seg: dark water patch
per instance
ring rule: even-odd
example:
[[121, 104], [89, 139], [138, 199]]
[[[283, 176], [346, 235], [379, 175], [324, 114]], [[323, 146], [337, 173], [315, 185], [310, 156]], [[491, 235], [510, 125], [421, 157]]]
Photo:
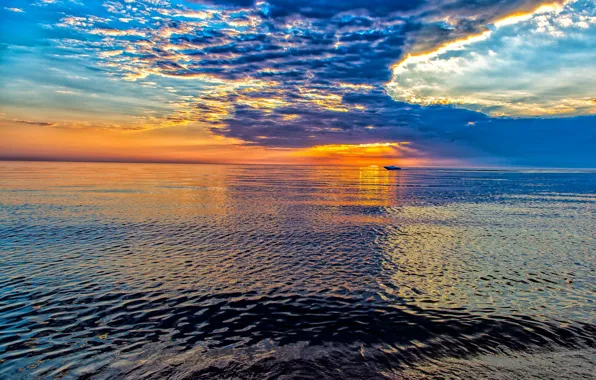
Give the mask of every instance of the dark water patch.
[[[160, 293], [128, 294], [114, 293], [92, 298], [78, 298], [74, 292], [70, 297], [63, 294], [59, 305], [15, 303], [10, 310], [3, 309], [1, 325], [14, 327], [12, 337], [4, 335], [0, 342], [2, 349], [0, 358], [5, 364], [1, 374], [5, 376], [16, 375], [19, 362], [34, 354], [43, 362], [63, 361], [78, 353], [77, 346], [92, 350], [93, 355], [114, 352], [128, 353], [141, 346], [150, 354], [152, 341], [164, 352], [156, 360], [161, 363], [172, 351], [192, 352], [199, 345], [201, 350], [193, 355], [207, 358], [227, 352], [225, 356], [219, 357], [225, 364], [206, 366], [203, 362], [187, 368], [189, 378], [275, 378], [280, 375], [340, 378], [338, 374], [380, 377], [383, 371], [400, 368], [430, 359], [447, 358], [462, 358], [485, 354], [503, 354], [540, 348], [596, 348], [596, 329], [594, 325], [580, 324], [561, 326], [556, 323], [537, 321], [525, 316], [514, 315], [510, 317], [480, 316], [457, 310], [424, 310], [405, 305], [400, 307], [358, 298], [275, 297], [244, 293], [220, 294], [216, 297], [184, 295], [172, 298]], [[288, 360], [278, 360], [268, 355], [262, 360], [257, 353], [265, 344], [286, 351], [301, 347], [301, 354]], [[151, 377], [159, 378], [167, 375], [172, 367], [156, 369]], [[246, 355], [252, 351], [253, 361], [243, 362], [238, 358], [230, 360], [229, 356]], [[38, 297], [48, 302], [55, 294]], [[51, 371], [35, 373], [42, 376], [49, 375]], [[107, 367], [102, 370], [113, 372], [117, 369]], [[80, 343], [72, 345], [72, 339]]]
[[[262, 300], [261, 305], [250, 309], [256, 331], [251, 336], [258, 337], [257, 341], [231, 347], [222, 345], [213, 349], [191, 350], [183, 354], [170, 356], [165, 349], [152, 360], [143, 359], [143, 366], [130, 366], [119, 371], [104, 369], [109, 373], [141, 378], [162, 378], [174, 374], [177, 378], [208, 379], [233, 379], [319, 378], [330, 379], [353, 378], [391, 378], [388, 373], [398, 374], [402, 371], [430, 360], [468, 358], [480, 355], [509, 355], [522, 351], [528, 353], [540, 350], [565, 347], [577, 350], [581, 348], [595, 348], [596, 328], [586, 325], [561, 328], [555, 324], [513, 318], [478, 318], [464, 312], [425, 312], [421, 316], [414, 310], [402, 311], [392, 307], [353, 305], [345, 300], [322, 300], [291, 298], [287, 300]], [[446, 367], [443, 376], [454, 374]]]

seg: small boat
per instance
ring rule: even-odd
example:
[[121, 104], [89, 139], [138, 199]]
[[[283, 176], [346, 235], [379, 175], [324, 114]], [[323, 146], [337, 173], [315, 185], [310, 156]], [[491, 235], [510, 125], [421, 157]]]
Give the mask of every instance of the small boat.
[[402, 170], [401, 167], [393, 166], [385, 166], [383, 167], [387, 170]]

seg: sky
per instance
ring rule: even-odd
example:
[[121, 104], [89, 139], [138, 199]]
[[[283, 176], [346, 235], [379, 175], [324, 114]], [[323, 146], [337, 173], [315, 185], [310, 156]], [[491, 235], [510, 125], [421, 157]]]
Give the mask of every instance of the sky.
[[246, 163], [501, 167], [596, 167], [596, 3], [592, 0], [342, 0], [274, 0], [264, 1], [242, 0], [3, 0], [0, 6], [0, 159], [228, 163]]

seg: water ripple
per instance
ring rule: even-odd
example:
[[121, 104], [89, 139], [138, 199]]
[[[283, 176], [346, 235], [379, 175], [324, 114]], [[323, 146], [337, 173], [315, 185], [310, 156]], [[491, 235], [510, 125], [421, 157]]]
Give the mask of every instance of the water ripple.
[[[0, 378], [42, 377], [260, 379], [295, 378], [339, 379], [350, 378], [420, 378], [440, 376], [466, 378], [556, 377], [589, 378], [596, 362], [595, 262], [596, 178], [593, 173], [415, 170], [393, 173], [375, 168], [351, 168], [112, 164], [5, 163], [0, 167]], [[555, 359], [566, 366], [549, 365]]]

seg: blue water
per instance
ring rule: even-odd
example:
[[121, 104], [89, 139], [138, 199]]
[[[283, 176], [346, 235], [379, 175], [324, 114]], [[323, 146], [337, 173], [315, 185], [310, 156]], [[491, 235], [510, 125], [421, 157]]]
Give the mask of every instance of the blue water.
[[523, 171], [405, 170], [393, 173], [377, 167], [312, 167], [0, 162], [0, 378], [62, 377], [77, 378], [316, 379], [519, 378], [590, 378], [596, 369], [596, 173], [576, 171]]

